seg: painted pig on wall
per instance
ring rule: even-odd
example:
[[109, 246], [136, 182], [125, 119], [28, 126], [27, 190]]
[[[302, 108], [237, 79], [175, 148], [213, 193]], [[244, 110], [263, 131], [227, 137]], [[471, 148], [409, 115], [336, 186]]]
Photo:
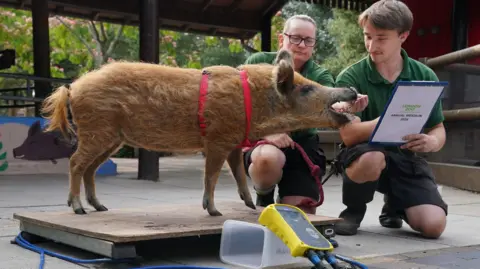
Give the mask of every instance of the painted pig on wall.
[[39, 121], [37, 121], [31, 125], [28, 131], [27, 136], [21, 145], [12, 149], [14, 158], [34, 161], [39, 160], [49, 160], [55, 163], [57, 159], [68, 158], [74, 153], [76, 145], [74, 141], [70, 142], [65, 140], [60, 132], [55, 131], [51, 132], [43, 132]]

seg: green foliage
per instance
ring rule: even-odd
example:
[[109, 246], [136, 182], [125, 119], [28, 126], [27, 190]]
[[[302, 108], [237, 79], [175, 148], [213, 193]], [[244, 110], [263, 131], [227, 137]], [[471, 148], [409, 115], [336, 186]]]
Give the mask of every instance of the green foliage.
[[336, 51], [329, 56], [324, 62], [324, 67], [330, 70], [331, 73], [336, 77], [341, 70], [358, 61], [367, 55], [363, 40], [363, 30], [358, 25], [357, 21], [359, 13], [355, 11], [337, 9], [333, 9], [334, 18], [329, 20], [327, 29], [331, 37], [334, 38], [336, 46]]

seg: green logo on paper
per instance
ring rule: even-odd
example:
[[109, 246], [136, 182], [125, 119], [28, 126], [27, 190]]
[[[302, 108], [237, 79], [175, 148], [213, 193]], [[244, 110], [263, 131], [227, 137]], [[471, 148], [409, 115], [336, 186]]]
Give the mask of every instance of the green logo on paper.
[[417, 104], [409, 105], [411, 104], [406, 104], [402, 106], [405, 112], [414, 112], [416, 109], [421, 107], [422, 106]]

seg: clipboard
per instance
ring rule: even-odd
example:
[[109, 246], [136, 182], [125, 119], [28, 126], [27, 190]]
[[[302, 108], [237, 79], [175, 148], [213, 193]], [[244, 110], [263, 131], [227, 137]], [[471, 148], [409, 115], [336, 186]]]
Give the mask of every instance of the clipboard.
[[[400, 139], [407, 134], [420, 133], [425, 126], [432, 112], [435, 105], [438, 101], [443, 93], [446, 86], [448, 86], [448, 81], [442, 81], [438, 82], [434, 81], [398, 81], [395, 86], [374, 130], [371, 135], [368, 143], [374, 145], [399, 146], [407, 142]], [[399, 91], [402, 91], [403, 98], [407, 93], [412, 95], [407, 104], [400, 105], [403, 101], [393, 100], [396, 96], [400, 95]], [[425, 94], [425, 90], [434, 90], [427, 93], [431, 101], [426, 102], [420, 97]]]

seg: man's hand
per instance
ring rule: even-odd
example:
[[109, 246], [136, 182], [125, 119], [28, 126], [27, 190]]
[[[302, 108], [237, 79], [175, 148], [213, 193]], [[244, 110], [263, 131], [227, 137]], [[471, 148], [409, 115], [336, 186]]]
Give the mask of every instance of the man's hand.
[[411, 134], [413, 135], [408, 135], [403, 138], [403, 139], [408, 142], [401, 146], [401, 149], [406, 149], [410, 150], [414, 152], [432, 152], [438, 145], [438, 141], [436, 137], [431, 135], [423, 134]]
[[348, 102], [340, 102], [336, 103], [331, 107], [334, 109], [338, 112], [346, 112], [355, 113], [360, 112], [364, 110], [368, 104], [368, 96], [366, 95], [358, 94], [357, 100], [352, 104]]
[[369, 101], [368, 96], [369, 95], [366, 95], [358, 94], [357, 100], [355, 102], [352, 107], [352, 112], [354, 113], [363, 111], [367, 106]]
[[279, 148], [285, 148], [290, 146], [293, 149], [295, 146], [294, 142], [290, 137], [288, 134], [282, 133], [280, 134], [275, 134], [264, 137], [264, 139], [272, 143]]

